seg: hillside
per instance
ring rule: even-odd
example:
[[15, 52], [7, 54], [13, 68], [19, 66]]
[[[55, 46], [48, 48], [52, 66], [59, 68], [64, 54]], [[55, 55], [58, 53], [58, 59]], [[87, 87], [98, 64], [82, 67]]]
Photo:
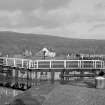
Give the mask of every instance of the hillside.
[[103, 54], [105, 53], [105, 40], [83, 39], [77, 39], [67, 38], [52, 36], [45, 35], [33, 34], [27, 34], [21, 33], [11, 32], [5, 31], [7, 32], [0, 32], [0, 53], [1, 51], [4, 55], [7, 54], [11, 55], [16, 54], [22, 54], [25, 49], [32, 50], [33, 55], [34, 55], [45, 46], [49, 48], [50, 48], [54, 49], [58, 56], [59, 55], [64, 55], [68, 53], [90, 53], [88, 52], [92, 53]]

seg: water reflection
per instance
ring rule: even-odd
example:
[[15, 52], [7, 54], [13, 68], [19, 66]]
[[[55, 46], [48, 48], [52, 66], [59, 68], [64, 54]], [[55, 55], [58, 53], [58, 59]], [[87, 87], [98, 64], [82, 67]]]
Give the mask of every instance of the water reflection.
[[7, 88], [3, 87], [0, 87], [0, 105], [6, 104], [10, 102], [13, 98], [14, 97], [17, 95], [22, 93], [23, 91], [12, 89]]

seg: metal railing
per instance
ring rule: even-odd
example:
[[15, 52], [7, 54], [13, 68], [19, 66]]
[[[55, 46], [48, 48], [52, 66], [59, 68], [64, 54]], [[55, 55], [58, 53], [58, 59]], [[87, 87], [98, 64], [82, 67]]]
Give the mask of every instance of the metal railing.
[[105, 67], [105, 62], [101, 60], [34, 60], [28, 59], [12, 58], [0, 57], [0, 65], [15, 67], [21, 68], [32, 69], [101, 69]]

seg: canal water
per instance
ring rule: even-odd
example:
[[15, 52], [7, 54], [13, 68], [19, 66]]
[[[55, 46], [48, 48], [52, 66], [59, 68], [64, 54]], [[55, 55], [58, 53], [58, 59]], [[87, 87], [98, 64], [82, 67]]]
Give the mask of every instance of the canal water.
[[2, 87], [0, 87], [0, 105], [4, 105], [7, 104], [12, 101], [15, 96], [20, 94], [24, 92], [22, 91], [13, 89]]

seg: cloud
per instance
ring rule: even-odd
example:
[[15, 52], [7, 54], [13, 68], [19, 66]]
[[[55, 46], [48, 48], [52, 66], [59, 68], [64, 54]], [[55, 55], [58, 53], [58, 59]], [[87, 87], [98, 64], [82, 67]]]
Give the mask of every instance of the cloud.
[[105, 4], [104, 0], [4, 0], [2, 1], [0, 0], [0, 26], [10, 30], [22, 32], [38, 33], [45, 34], [52, 34], [60, 36], [68, 37], [83, 38], [99, 38], [99, 34], [101, 35], [100, 38], [102, 38], [105, 32]]
[[0, 0], [0, 10], [6, 10], [13, 11], [18, 9], [25, 10], [25, 11], [34, 9], [39, 8], [40, 4], [40, 0]]
[[[67, 6], [71, 0], [65, 0], [67, 1], [63, 0], [4, 0], [0, 0], [0, 13], [1, 15], [3, 11], [6, 15], [2, 17], [0, 15], [0, 21], [1, 19], [2, 23], [0, 23], [0, 26], [5, 26], [9, 28], [15, 27], [16, 28], [21, 27], [19, 28], [24, 27], [37, 27], [41, 26], [39, 27], [50, 28], [55, 28], [60, 26], [61, 25], [61, 21], [60, 23], [59, 18], [56, 17], [56, 13], [50, 13], [54, 10], [57, 10], [58, 12], [58, 10], [63, 8]], [[20, 13], [19, 14], [19, 9], [22, 12]], [[41, 18], [37, 16], [39, 16], [40, 14]], [[36, 10], [37, 12], [36, 14], [35, 12]], [[33, 14], [30, 13], [32, 13], [33, 11]]]
[[68, 4], [71, 0], [0, 0], [0, 10], [14, 10], [12, 11], [19, 9], [26, 11], [32, 10], [35, 9], [41, 8], [46, 10], [53, 9], [57, 8], [62, 7]]
[[73, 0], [41, 0], [41, 8], [45, 10], [48, 10], [57, 9], [61, 7], [65, 7]]
[[103, 12], [105, 8], [105, 0], [97, 0], [95, 4], [95, 9], [98, 11]]
[[13, 27], [17, 25], [22, 24], [22, 23], [24, 19], [23, 18], [22, 11], [18, 10], [12, 12], [6, 11], [0, 11], [0, 27], [7, 27], [8, 28], [13, 26]]

